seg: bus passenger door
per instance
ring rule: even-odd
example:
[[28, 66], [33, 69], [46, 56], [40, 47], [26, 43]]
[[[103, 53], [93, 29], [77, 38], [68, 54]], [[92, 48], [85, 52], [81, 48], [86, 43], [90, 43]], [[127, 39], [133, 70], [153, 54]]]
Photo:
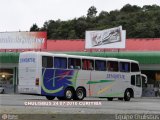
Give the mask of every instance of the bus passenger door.
[[142, 80], [141, 75], [137, 74], [138, 75], [132, 75], [131, 78], [131, 85], [133, 85], [134, 95], [134, 97], [141, 97], [142, 95]]

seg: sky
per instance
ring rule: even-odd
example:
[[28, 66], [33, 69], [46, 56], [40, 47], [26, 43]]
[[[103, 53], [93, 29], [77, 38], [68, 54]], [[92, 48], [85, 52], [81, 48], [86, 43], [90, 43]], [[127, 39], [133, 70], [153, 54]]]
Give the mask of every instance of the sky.
[[9, 31], [7, 32], [14, 31], [29, 31], [31, 26], [35, 23], [39, 26], [37, 27], [42, 27], [45, 21], [52, 20], [59, 20], [57, 19], [63, 20], [67, 20], [81, 17], [82, 16], [86, 16], [87, 12], [87, 11], [91, 6], [95, 6], [97, 8], [98, 14], [102, 11], [106, 11], [108, 12], [112, 10], [120, 10], [125, 4], [137, 5], [141, 7], [144, 5], [151, 5], [155, 4], [160, 5], [160, 0], [0, 0], [0, 32], [4, 32]]

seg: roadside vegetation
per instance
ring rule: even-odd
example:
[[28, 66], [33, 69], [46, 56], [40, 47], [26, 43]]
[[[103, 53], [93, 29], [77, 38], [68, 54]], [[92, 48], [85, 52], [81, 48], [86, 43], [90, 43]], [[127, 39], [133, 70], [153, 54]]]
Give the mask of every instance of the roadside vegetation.
[[57, 20], [49, 20], [45, 21], [43, 27], [38, 27], [36, 23], [35, 23], [31, 26], [30, 31], [47, 31], [48, 39], [84, 39], [85, 37], [85, 31], [88, 30], [101, 30], [118, 26], [122, 25], [122, 28], [127, 31], [127, 38], [159, 38], [160, 36], [160, 6], [156, 5], [146, 5], [142, 7], [135, 5], [125, 4], [127, 5], [123, 6], [120, 10], [115, 10], [108, 12], [106, 11], [102, 11], [97, 14], [98, 12], [95, 6], [92, 6], [88, 9], [87, 14], [78, 18], [75, 18], [71, 20], [63, 21], [59, 19]]

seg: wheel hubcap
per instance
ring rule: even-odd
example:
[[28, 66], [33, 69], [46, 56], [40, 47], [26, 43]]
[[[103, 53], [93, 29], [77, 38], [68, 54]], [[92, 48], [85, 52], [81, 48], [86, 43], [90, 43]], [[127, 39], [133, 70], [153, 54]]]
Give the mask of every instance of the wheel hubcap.
[[66, 97], [70, 99], [72, 97], [72, 93], [69, 89], [66, 93]]
[[80, 98], [80, 100], [83, 96], [83, 92], [82, 91], [78, 91], [78, 95], [77, 93], [78, 98]]
[[130, 92], [127, 92], [127, 97], [130, 97]]

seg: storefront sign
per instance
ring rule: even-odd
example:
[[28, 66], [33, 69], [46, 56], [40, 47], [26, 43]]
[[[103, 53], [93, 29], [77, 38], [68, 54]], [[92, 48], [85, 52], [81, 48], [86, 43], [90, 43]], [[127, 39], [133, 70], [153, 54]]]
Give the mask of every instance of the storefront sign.
[[47, 33], [45, 32], [4, 32], [0, 33], [0, 49], [45, 49], [46, 47], [46, 43]]
[[85, 44], [85, 48], [125, 48], [126, 32], [124, 29], [123, 31], [121, 26], [113, 28], [110, 29], [107, 29], [99, 31], [86, 31]]

